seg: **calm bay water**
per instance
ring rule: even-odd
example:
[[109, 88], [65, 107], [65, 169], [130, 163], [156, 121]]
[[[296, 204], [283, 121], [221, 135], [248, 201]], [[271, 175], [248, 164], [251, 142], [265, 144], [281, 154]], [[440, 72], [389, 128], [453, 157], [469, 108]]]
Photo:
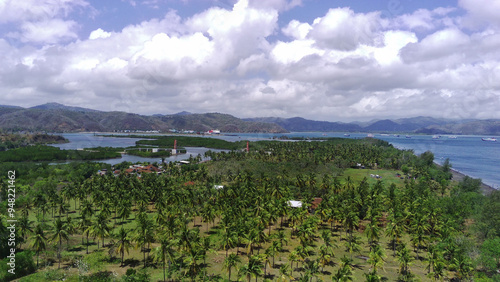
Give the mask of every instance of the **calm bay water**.
[[[500, 188], [500, 142], [490, 142], [482, 141], [480, 136], [459, 136], [455, 139], [443, 136], [437, 140], [428, 135], [413, 135], [408, 139], [403, 135], [399, 136], [375, 134], [375, 137], [389, 142], [397, 148], [404, 149], [412, 149], [417, 155], [429, 150], [434, 154], [436, 162], [442, 164], [446, 158], [450, 159], [453, 169], [475, 178], [481, 178], [484, 183], [498, 189]], [[115, 138], [96, 136], [91, 133], [71, 133], [69, 134], [62, 134], [65, 138], [70, 139], [70, 143], [53, 145], [63, 149], [69, 149], [88, 148], [101, 146], [106, 147], [123, 147], [134, 146], [138, 138]], [[349, 137], [341, 133], [296, 132], [285, 134], [265, 134], [261, 133], [255, 134], [239, 134], [206, 136], [212, 138], [218, 138], [230, 141], [251, 140], [249, 141], [266, 140], [281, 136], [296, 137], [332, 137], [355, 138], [365, 138], [367, 133], [351, 133]], [[138, 162], [158, 162], [159, 158], [145, 158], [123, 154], [122, 158], [106, 160], [101, 161], [111, 164], [119, 163], [123, 161]], [[166, 161], [176, 161], [187, 159], [191, 155], [195, 156], [199, 154], [203, 155], [209, 149], [187, 147], [187, 154], [167, 158]]]
[[[61, 149], [77, 149], [97, 147], [124, 147], [135, 146], [135, 142], [139, 140], [138, 138], [125, 138], [105, 137], [88, 133], [70, 133], [66, 134], [61, 134], [71, 142], [63, 144], [54, 144], [52, 145]], [[191, 156], [196, 157], [199, 153], [203, 157], [204, 153], [209, 150], [217, 152], [223, 151], [225, 150], [210, 149], [198, 147], [186, 147], [186, 154], [177, 155], [165, 158], [165, 162], [179, 161], [188, 159]], [[139, 162], [160, 162], [162, 158], [148, 158], [131, 155], [123, 154], [121, 158], [117, 158], [101, 160], [99, 162], [107, 163], [112, 165], [120, 163], [125, 161], [134, 163]]]

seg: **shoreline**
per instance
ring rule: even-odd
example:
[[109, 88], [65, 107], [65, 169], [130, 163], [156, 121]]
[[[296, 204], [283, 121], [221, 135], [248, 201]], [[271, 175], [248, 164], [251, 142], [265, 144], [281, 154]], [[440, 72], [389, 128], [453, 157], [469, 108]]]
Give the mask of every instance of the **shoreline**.
[[[451, 167], [450, 171], [452, 175], [452, 181], [456, 181], [458, 182], [463, 180], [467, 175], [460, 172], [452, 168]], [[492, 186], [488, 185], [481, 181], [481, 183], [480, 188], [483, 195], [488, 195], [497, 190], [498, 189], [493, 188]], [[469, 176], [470, 177], [472, 178], [473, 177]]]
[[[450, 168], [450, 173], [452, 174], [452, 178], [451, 181], [459, 182], [463, 180], [466, 176], [476, 179], [477, 178], [472, 177], [452, 168]], [[485, 184], [481, 179], [481, 186], [480, 184], [481, 193], [484, 195], [488, 195], [492, 193], [493, 191], [497, 191], [497, 189], [496, 189], [491, 186], [487, 184]], [[443, 166], [436, 162], [434, 162], [435, 165], [440, 168]]]

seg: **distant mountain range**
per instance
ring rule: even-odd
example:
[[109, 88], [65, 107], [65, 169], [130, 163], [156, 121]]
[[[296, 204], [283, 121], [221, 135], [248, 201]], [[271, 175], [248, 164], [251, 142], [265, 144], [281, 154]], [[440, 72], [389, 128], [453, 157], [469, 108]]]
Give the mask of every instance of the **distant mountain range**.
[[49, 103], [29, 108], [0, 105], [0, 129], [14, 130], [58, 132], [80, 132], [85, 131], [108, 132], [129, 130], [134, 131], [148, 131], [155, 130], [166, 132], [171, 129], [184, 130], [192, 130], [198, 132], [204, 132], [218, 128], [221, 132], [272, 133], [299, 132], [315, 131], [324, 132], [364, 132], [397, 133], [450, 134], [500, 135], [500, 120], [462, 120], [440, 119], [429, 117], [422, 117], [376, 120], [361, 123], [357, 122], [346, 123], [308, 120], [300, 117], [289, 118], [269, 117], [240, 119], [227, 114], [217, 113], [194, 114], [185, 111], [170, 115], [156, 114], [150, 116], [121, 112], [108, 112], [78, 107], [73, 107], [55, 103]]
[[155, 130], [166, 132], [171, 129], [184, 130], [192, 130], [198, 132], [205, 132], [209, 130], [218, 129], [224, 132], [258, 132], [281, 133], [288, 132], [277, 124], [245, 121], [230, 115], [217, 113], [195, 114], [184, 112], [172, 115], [162, 115], [148, 116], [122, 112], [107, 112], [77, 107], [71, 107], [56, 103], [51, 103], [28, 108], [0, 106], [0, 129], [13, 130], [59, 132], [76, 132], [93, 131], [97, 132], [130, 131], [150, 131]]
[[462, 134], [481, 135], [500, 135], [500, 120], [463, 120], [441, 119], [421, 116], [419, 117], [409, 118], [376, 120], [369, 122], [362, 123], [358, 122], [347, 123], [320, 121], [308, 120], [300, 117], [288, 118], [267, 117], [261, 118], [248, 118], [244, 120], [251, 121], [268, 122], [275, 123], [280, 126], [289, 131], [296, 132], [319, 131], [320, 132], [330, 131], [337, 132], [368, 132], [391, 133], [411, 133], [434, 134], [454, 134], [458, 135]]

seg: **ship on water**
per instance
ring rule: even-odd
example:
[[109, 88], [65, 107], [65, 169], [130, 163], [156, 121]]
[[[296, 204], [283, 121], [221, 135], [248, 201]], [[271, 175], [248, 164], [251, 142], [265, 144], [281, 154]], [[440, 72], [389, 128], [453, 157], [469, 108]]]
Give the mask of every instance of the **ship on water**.
[[487, 137], [489, 138], [482, 138], [482, 141], [496, 142], [497, 140], [498, 139], [491, 137]]

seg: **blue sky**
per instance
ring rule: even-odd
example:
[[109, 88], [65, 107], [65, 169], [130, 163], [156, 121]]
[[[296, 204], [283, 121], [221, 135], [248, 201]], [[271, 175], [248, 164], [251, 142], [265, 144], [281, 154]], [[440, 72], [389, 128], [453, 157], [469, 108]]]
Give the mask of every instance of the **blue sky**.
[[500, 118], [500, 20], [495, 11], [500, 10], [500, 1], [482, 0], [435, 1], [399, 0], [354, 1], [342, 0], [109, 0], [0, 0], [0, 52], [3, 66], [0, 70], [0, 89], [4, 104], [28, 107], [49, 102], [104, 110], [124, 111], [144, 114], [190, 112], [222, 112], [241, 117], [277, 116], [282, 117], [300, 116], [316, 120], [345, 121], [421, 116], [452, 118]]

